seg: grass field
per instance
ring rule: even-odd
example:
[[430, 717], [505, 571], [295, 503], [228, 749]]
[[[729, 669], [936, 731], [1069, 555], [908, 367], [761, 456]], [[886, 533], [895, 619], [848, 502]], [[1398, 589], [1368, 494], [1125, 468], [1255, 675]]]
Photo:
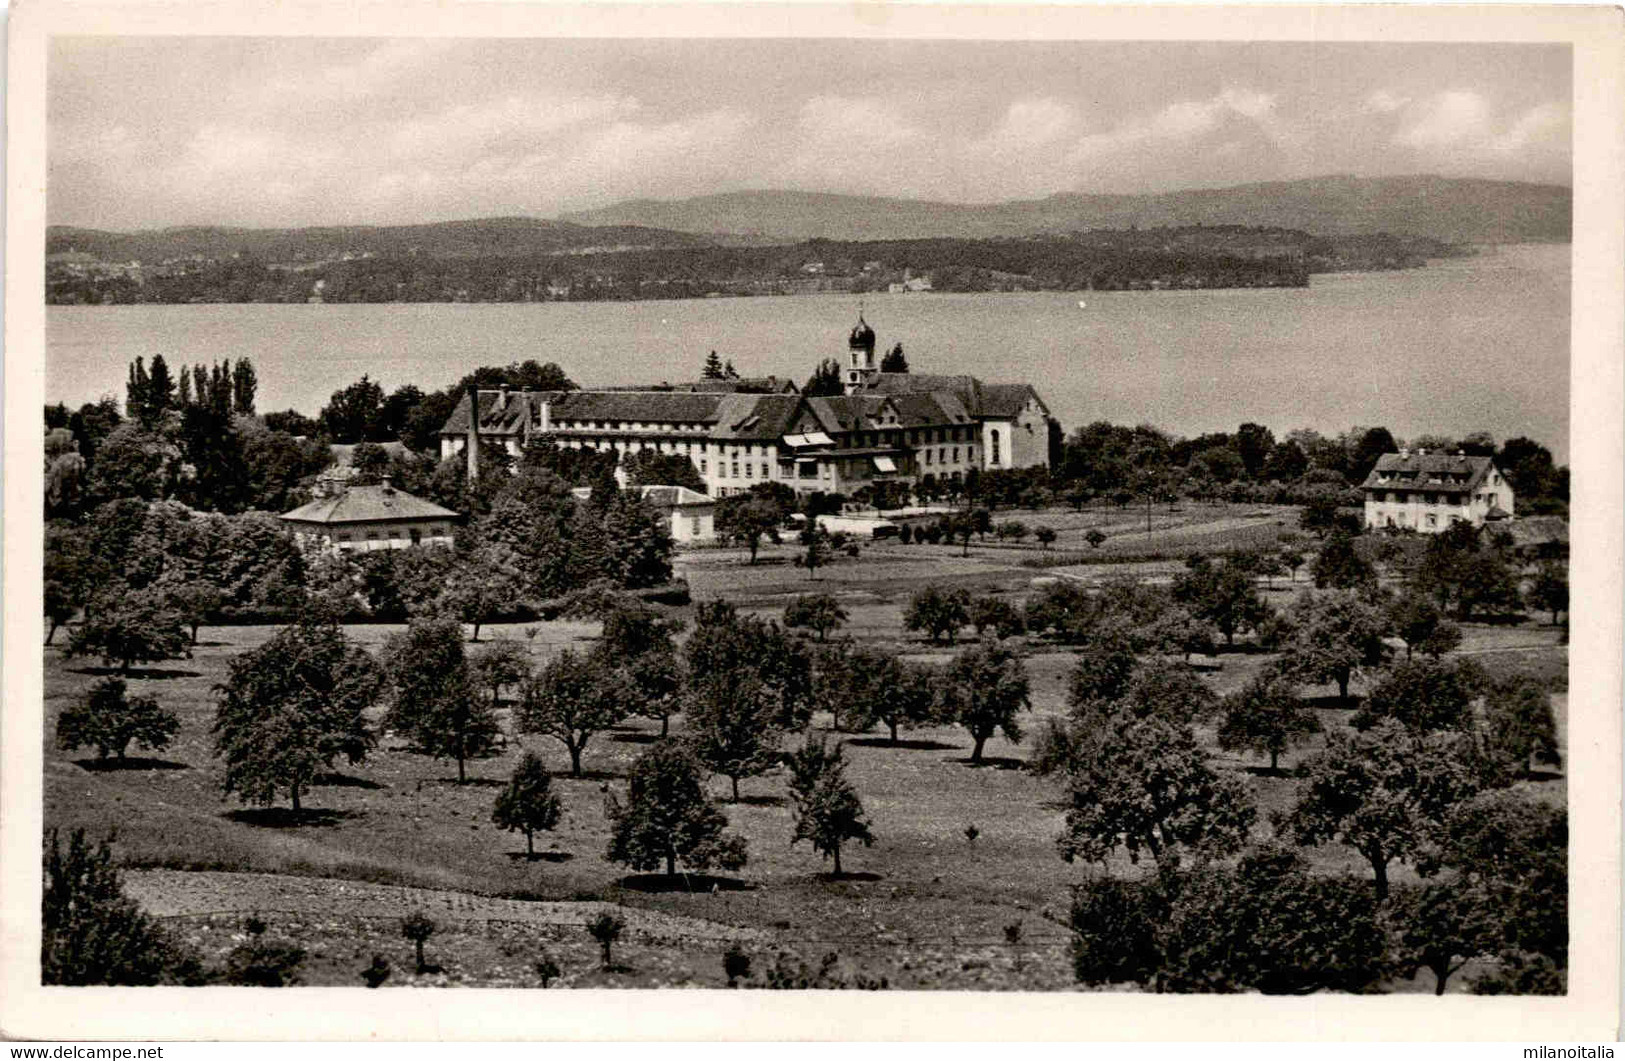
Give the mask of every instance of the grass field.
[[[603, 857], [609, 831], [603, 803], [658, 732], [658, 723], [637, 718], [594, 738], [585, 755], [586, 777], [571, 779], [564, 746], [542, 737], [513, 738], [502, 753], [470, 764], [468, 785], [455, 783], [455, 764], [418, 755], [391, 737], [360, 766], [341, 766], [306, 795], [307, 820], [291, 826], [284, 812], [245, 808], [223, 798], [210, 735], [217, 686], [231, 657], [270, 638], [270, 627], [204, 628], [192, 657], [134, 674], [131, 692], [154, 695], [182, 718], [181, 736], [157, 759], [138, 759], [125, 769], [99, 769], [90, 751], [59, 752], [50, 741], [56, 715], [104, 672], [98, 665], [46, 649], [45, 805], [47, 826], [84, 826], [96, 837], [116, 828], [116, 854], [129, 867], [286, 875], [427, 889], [469, 895], [556, 901], [609, 901], [637, 910], [693, 920], [687, 930], [634, 933], [617, 951], [617, 969], [598, 969], [595, 946], [576, 925], [498, 918], [447, 908], [434, 950], [443, 970], [427, 982], [506, 985], [531, 983], [530, 961], [544, 947], [559, 961], [568, 985], [722, 985], [722, 941], [708, 926], [731, 926], [751, 934], [758, 971], [777, 948], [795, 952], [813, 965], [832, 950], [853, 975], [884, 976], [892, 987], [1065, 989], [1072, 987], [1064, 922], [1071, 885], [1095, 870], [1062, 862], [1054, 846], [1064, 818], [1060, 785], [1023, 770], [1024, 747], [994, 738], [982, 768], [969, 767], [970, 737], [952, 726], [906, 731], [896, 747], [879, 734], [847, 735], [849, 774], [872, 819], [877, 845], [843, 852], [846, 879], [832, 880], [810, 847], [789, 845], [793, 827], [782, 772], [743, 781], [741, 803], [724, 805], [732, 827], [749, 839], [749, 865], [731, 880], [689, 880], [686, 892], [663, 880], [632, 877]], [[952, 653], [902, 631], [901, 608], [918, 585], [948, 581], [1022, 600], [1044, 573], [1018, 566], [1024, 551], [873, 544], [809, 578], [784, 560], [791, 548], [767, 548], [754, 568], [740, 551], [708, 550], [687, 554], [681, 566], [698, 600], [721, 596], [767, 616], [808, 587], [837, 593], [852, 616], [844, 634], [945, 663]], [[200, 894], [167, 906], [177, 927], [214, 954], [229, 948], [245, 905], [263, 910], [274, 934], [292, 934], [312, 949], [308, 982], [352, 985], [374, 951], [390, 954], [401, 984], [415, 981], [392, 913], [326, 913], [308, 904], [291, 909], [199, 879]], [[524, 747], [540, 752], [554, 770], [566, 817], [557, 830], [536, 838], [542, 859], [526, 861], [524, 838], [491, 825], [490, 804]], [[1567, 663], [1555, 629], [1530, 623], [1515, 627], [1468, 627], [1462, 651], [1499, 668], [1533, 669], [1556, 683]], [[1034, 700], [1025, 728], [1063, 713], [1071, 653], [1035, 645], [1027, 660]], [[482, 630], [526, 645], [535, 662], [596, 637], [595, 623], [550, 622]], [[1261, 822], [1292, 802], [1296, 782], [1212, 748], [1217, 766], [1241, 776], [1259, 800]], [[1205, 678], [1220, 694], [1241, 686], [1268, 657], [1238, 651], [1202, 662]], [[1317, 867], [1366, 875], [1370, 871], [1353, 853], [1333, 846], [1311, 852]], [[1350, 709], [1331, 703], [1332, 689], [1311, 689], [1326, 728], [1344, 725]], [[355, 626], [350, 635], [374, 648], [398, 626]], [[1245, 519], [1223, 531], [1185, 523], [1182, 534], [1246, 534], [1259, 520]], [[1567, 798], [1561, 777], [1532, 783], [1547, 800]], [[1281, 607], [1303, 584], [1278, 580], [1268, 599]], [[1118, 564], [1067, 573], [1088, 580], [1121, 575]], [[172, 877], [146, 878], [160, 903]], [[718, 777], [711, 792], [725, 799], [728, 782]], [[1406, 981], [1397, 990], [1430, 990], [1432, 985]], [[1315, 745], [1282, 758], [1288, 768]], [[1019, 943], [1008, 942], [1007, 928], [1019, 924]]]

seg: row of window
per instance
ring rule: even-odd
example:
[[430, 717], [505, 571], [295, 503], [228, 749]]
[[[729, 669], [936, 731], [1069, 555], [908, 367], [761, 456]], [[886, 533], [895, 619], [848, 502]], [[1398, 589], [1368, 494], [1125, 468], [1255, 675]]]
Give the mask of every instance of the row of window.
[[[1443, 495], [1432, 493], [1413, 494], [1388, 492], [1384, 496], [1383, 500], [1390, 503], [1412, 503], [1419, 495], [1421, 503], [1430, 505], [1437, 504], [1450, 504], [1454, 503], [1449, 495]], [[1480, 500], [1487, 500], [1489, 495], [1480, 495]]]
[[449, 527], [439, 524], [432, 524], [422, 528], [408, 528], [403, 536], [401, 528], [392, 528], [385, 530], [369, 530], [365, 532], [339, 532], [336, 539], [341, 543], [360, 541], [402, 540], [407, 536], [413, 544], [420, 543], [425, 534], [434, 537], [444, 537], [450, 534]]

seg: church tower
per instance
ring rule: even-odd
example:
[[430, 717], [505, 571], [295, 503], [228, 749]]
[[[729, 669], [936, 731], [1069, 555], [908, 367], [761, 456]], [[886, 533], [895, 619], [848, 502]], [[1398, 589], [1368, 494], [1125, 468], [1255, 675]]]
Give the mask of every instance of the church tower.
[[850, 395], [863, 391], [878, 371], [874, 355], [876, 340], [875, 332], [866, 323], [860, 313], [859, 321], [849, 335], [849, 358], [845, 373], [845, 394]]

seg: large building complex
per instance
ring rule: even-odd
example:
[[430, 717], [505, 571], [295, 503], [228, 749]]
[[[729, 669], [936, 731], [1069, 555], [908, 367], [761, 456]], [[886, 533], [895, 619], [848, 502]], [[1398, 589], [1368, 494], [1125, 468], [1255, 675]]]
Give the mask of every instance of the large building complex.
[[1428, 452], [1424, 449], [1382, 455], [1363, 484], [1365, 525], [1369, 528], [1400, 528], [1426, 533], [1440, 533], [1456, 521], [1478, 525], [1512, 518], [1514, 505], [1513, 489], [1489, 457]]
[[463, 452], [477, 475], [477, 442], [502, 445], [516, 457], [531, 440], [544, 437], [558, 445], [633, 454], [644, 450], [690, 458], [712, 497], [723, 497], [762, 482], [779, 482], [802, 494], [818, 491], [848, 495], [881, 482], [916, 484], [962, 480], [971, 469], [1048, 467], [1052, 417], [1030, 383], [985, 384], [975, 377], [884, 373], [875, 366], [875, 333], [861, 318], [849, 335], [844, 395], [812, 398], [781, 386], [772, 393], [752, 393], [746, 382], [633, 390], [524, 391], [482, 390], [465, 395], [440, 432], [442, 460]]

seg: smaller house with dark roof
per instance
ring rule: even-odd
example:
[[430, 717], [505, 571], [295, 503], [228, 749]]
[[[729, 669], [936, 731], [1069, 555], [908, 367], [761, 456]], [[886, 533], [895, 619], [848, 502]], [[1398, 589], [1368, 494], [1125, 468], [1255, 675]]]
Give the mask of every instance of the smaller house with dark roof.
[[455, 525], [460, 518], [457, 513], [397, 489], [385, 478], [380, 484], [336, 486], [314, 500], [278, 517], [287, 525], [302, 549], [351, 553], [425, 545], [452, 546]]
[[1467, 522], [1478, 528], [1488, 523], [1513, 519], [1514, 499], [1512, 488], [1489, 457], [1404, 450], [1381, 456], [1363, 484], [1365, 525], [1369, 528], [1399, 528], [1425, 533], [1440, 533], [1455, 522]]

